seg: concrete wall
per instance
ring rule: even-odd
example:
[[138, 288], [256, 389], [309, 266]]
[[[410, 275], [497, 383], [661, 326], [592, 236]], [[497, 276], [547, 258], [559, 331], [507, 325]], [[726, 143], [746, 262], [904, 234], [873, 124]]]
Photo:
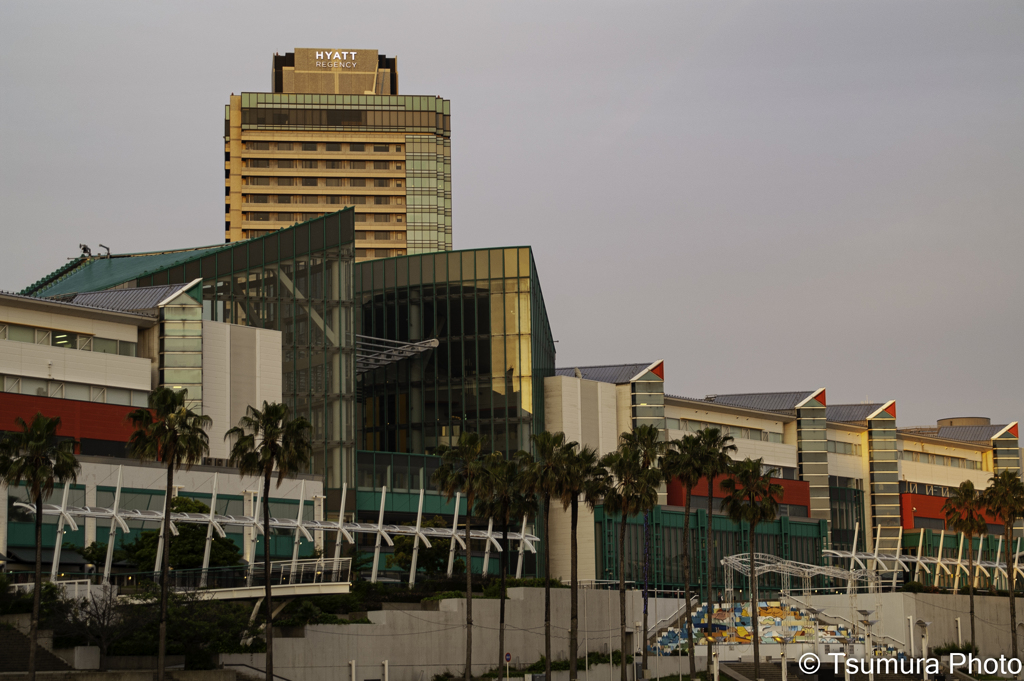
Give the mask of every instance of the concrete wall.
[[[440, 602], [439, 611], [378, 611], [369, 613], [372, 624], [308, 626], [304, 638], [275, 639], [274, 653], [275, 673], [294, 681], [348, 681], [351, 677], [347, 668], [350, 660], [357, 661], [356, 681], [383, 678], [382, 662], [388, 660], [390, 681], [419, 681], [421, 671], [426, 679], [447, 669], [456, 672], [463, 668], [465, 659], [465, 599], [453, 599]], [[544, 589], [509, 588], [509, 599], [506, 603], [506, 650], [512, 654], [513, 665], [528, 665], [540, 659], [544, 651]], [[580, 651], [606, 652], [620, 648], [618, 591], [584, 589], [579, 592]], [[473, 599], [473, 673], [478, 674], [498, 665], [498, 600]], [[570, 608], [570, 590], [552, 589], [552, 659], [566, 659]], [[627, 592], [627, 631], [631, 651], [634, 623], [642, 619], [642, 600], [638, 592]], [[677, 611], [676, 599], [651, 599], [649, 603], [651, 625]], [[223, 663], [245, 663], [263, 669], [264, 655], [220, 655]]]
[[223, 433], [237, 425], [249, 405], [261, 408], [263, 401], [280, 402], [282, 398], [282, 332], [217, 322], [203, 321], [203, 412], [214, 420], [210, 430], [210, 456], [214, 458], [229, 458], [230, 444], [223, 439]]
[[[545, 377], [544, 385], [545, 425], [550, 432], [564, 432], [567, 440], [594, 447], [601, 455], [616, 450], [618, 435], [616, 420], [616, 387], [611, 384], [563, 376]], [[571, 534], [571, 512], [553, 501], [550, 523], [551, 568], [553, 577], [560, 578], [567, 584], [571, 574], [570, 538]], [[580, 504], [577, 531], [578, 559], [578, 579], [583, 580], [596, 580], [595, 531], [593, 512], [584, 504]]]
[[[131, 357], [15, 341], [0, 340], [0, 373], [35, 378], [150, 391], [151, 387], [151, 360], [141, 357]], [[136, 332], [135, 327], [124, 327]]]

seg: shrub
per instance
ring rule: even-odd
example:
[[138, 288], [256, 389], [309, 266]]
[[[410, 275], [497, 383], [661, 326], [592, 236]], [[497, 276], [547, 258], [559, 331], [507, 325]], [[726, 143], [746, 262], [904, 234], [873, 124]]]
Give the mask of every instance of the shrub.
[[931, 649], [930, 653], [936, 657], [953, 653], [971, 654], [978, 655], [978, 650], [977, 646], [972, 646], [969, 642], [965, 642], [962, 646], [955, 643], [949, 642]]
[[436, 601], [445, 599], [466, 598], [465, 592], [459, 591], [444, 591], [422, 599], [421, 603]]

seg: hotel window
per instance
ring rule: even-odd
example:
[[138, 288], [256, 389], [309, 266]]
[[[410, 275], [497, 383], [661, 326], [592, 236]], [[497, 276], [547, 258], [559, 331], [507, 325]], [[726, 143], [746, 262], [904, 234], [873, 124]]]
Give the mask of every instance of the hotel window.
[[330, 177], [326, 179], [326, 186], [331, 187], [339, 187], [343, 186], [342, 183], [342, 178]]
[[302, 143], [302, 151], [313, 152], [317, 151], [317, 143], [310, 143]]
[[277, 221], [282, 222], [292, 222], [294, 218], [293, 213], [277, 213], [277, 218], [276, 216]]
[[254, 212], [249, 214], [251, 221], [270, 221], [270, 213], [266, 212]]
[[315, 195], [306, 195], [302, 197], [302, 204], [319, 204], [319, 197]]
[[338, 170], [344, 168], [344, 161], [326, 161], [326, 169]]
[[248, 167], [253, 168], [270, 168], [270, 163], [269, 159], [248, 159]]
[[390, 163], [386, 161], [374, 161], [374, 170], [389, 170]]
[[389, 180], [385, 178], [375, 178], [374, 181], [374, 187], [389, 187]]
[[263, 186], [270, 186], [270, 177], [253, 177], [249, 179], [248, 184], [252, 185]]
[[328, 143], [324, 146], [327, 152], [341, 152], [341, 143]]
[[252, 150], [269, 150], [270, 146], [269, 142], [249, 142], [247, 145], [247, 149]]
[[292, 143], [288, 142], [277, 142], [277, 151], [292, 151]]
[[277, 186], [293, 186], [294, 182], [293, 183], [293, 178], [287, 177], [277, 178]]
[[396, 163], [396, 166], [395, 166], [397, 170], [401, 170], [403, 166], [402, 165], [401, 163]]
[[326, 199], [328, 204], [340, 204], [341, 202], [341, 197], [339, 196], [327, 196]]
[[355, 236], [353, 237], [357, 240], [366, 240], [367, 238], [367, 232], [365, 231], [358, 230], [354, 232]]
[[358, 187], [362, 187], [366, 186], [366, 178], [349, 178], [349, 186]]
[[310, 186], [314, 187], [318, 186], [318, 178], [302, 178], [302, 186]]
[[390, 232], [386, 231], [379, 231], [374, 233], [374, 240], [390, 240], [391, 236]]
[[277, 162], [277, 168], [294, 168], [294, 161], [286, 159], [279, 159]]
[[288, 204], [292, 203], [292, 199], [291, 195], [276, 195], [276, 203], [281, 204]]
[[403, 185], [402, 181], [400, 180], [396, 180], [395, 182], [395, 186], [398, 187], [402, 187]]
[[374, 252], [374, 256], [378, 258], [384, 258], [389, 256], [389, 251], [386, 249], [376, 249]]
[[374, 214], [374, 222], [381, 223], [386, 223], [390, 221], [390, 216], [387, 214]]
[[368, 257], [368, 250], [366, 249], [355, 249], [355, 256], [358, 257]]
[[349, 168], [354, 170], [358, 169], [359, 170], [365, 169], [365, 161], [349, 161]]
[[366, 222], [366, 214], [355, 214], [354, 217], [354, 222]]
[[389, 196], [374, 196], [374, 205], [390, 205], [390, 201], [391, 197]]
[[400, 223], [403, 222], [403, 216], [399, 214], [397, 215], [395, 215], [395, 221]]
[[406, 236], [405, 232], [400, 231], [396, 231], [392, 233], [394, 240], [399, 241], [406, 241]]
[[[348, 198], [348, 203], [355, 205], [362, 205], [366, 204], [366, 196], [352, 196]], [[364, 218], [365, 221], [365, 215]]]
[[401, 152], [402, 150], [402, 146], [400, 145], [396, 145], [395, 147], [395, 151], [397, 152]]
[[365, 151], [365, 144], [349, 143], [349, 150], [352, 152], [361, 152]]
[[251, 203], [269, 203], [269, 196], [264, 194], [258, 194], [256, 195], [250, 195], [249, 198]]
[[314, 160], [304, 160], [300, 163], [302, 163], [302, 168], [307, 169], [314, 169], [318, 168], [318, 161]]
[[376, 152], [381, 152], [385, 153], [389, 152], [389, 145], [374, 145], [373, 149], [375, 153]]

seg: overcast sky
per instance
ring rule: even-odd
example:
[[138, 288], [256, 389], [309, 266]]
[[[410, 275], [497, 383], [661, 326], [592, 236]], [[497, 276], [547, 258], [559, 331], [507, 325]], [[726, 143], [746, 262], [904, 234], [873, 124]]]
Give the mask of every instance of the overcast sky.
[[402, 94], [436, 94], [451, 100], [454, 248], [533, 245], [561, 366], [666, 360], [667, 392], [687, 395], [828, 388], [829, 403], [897, 400], [900, 426], [925, 425], [953, 415], [986, 415], [1001, 424], [1024, 416], [1024, 2], [827, 2], [587, 3], [301, 2], [48, 3], [4, 1], [0, 6], [0, 231], [0, 290], [18, 290], [77, 255], [79, 242], [125, 252], [219, 243], [223, 238], [223, 108], [232, 92], [270, 90], [271, 54], [301, 47], [355, 47], [398, 56]]

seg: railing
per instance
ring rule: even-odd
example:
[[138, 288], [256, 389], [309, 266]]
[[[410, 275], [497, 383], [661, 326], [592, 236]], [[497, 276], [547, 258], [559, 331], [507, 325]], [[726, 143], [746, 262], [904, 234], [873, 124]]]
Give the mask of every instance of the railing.
[[[76, 580], [58, 581], [54, 583], [62, 590], [65, 597], [75, 600], [90, 598], [92, 594], [93, 586], [91, 579], [80, 579]], [[10, 586], [10, 591], [15, 594], [25, 594], [32, 593], [34, 589], [34, 581], [25, 583], [15, 583]], [[43, 583], [49, 583], [48, 580]]]
[[[239, 663], [224, 663], [222, 666], [226, 668], [229, 667], [242, 667], [258, 672], [262, 675], [266, 675], [266, 670], [255, 667], [247, 664]], [[273, 675], [275, 679], [279, 679], [282, 681], [292, 681], [275, 673]]]
[[[865, 625], [853, 622], [845, 617], [838, 615], [819, 613], [814, 619], [828, 619], [836, 621], [841, 621], [845, 623], [856, 631], [859, 628], [864, 629]], [[879, 641], [888, 640], [906, 650], [907, 645], [902, 641], [888, 635], [872, 633], [872, 639]], [[787, 600], [792, 601], [806, 609], [813, 607], [790, 594], [782, 597], [781, 600]]]

